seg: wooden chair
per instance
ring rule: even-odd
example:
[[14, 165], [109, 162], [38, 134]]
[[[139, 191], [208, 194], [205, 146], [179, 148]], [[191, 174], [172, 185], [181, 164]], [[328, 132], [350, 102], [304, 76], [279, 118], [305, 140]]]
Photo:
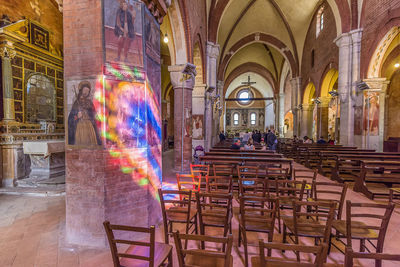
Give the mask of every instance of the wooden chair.
[[[233, 239], [231, 234], [226, 237], [214, 237], [202, 235], [194, 235], [180, 234], [179, 231], [173, 233], [174, 239], [179, 265], [179, 267], [233, 267], [233, 259], [231, 254]], [[185, 240], [185, 244], [189, 241], [194, 241], [207, 242], [217, 244], [221, 244], [226, 247], [225, 253], [218, 250], [211, 250], [208, 245], [206, 249], [182, 249], [182, 240]]]
[[280, 179], [281, 180], [287, 180], [289, 176], [289, 170], [288, 168], [278, 167], [267, 167], [265, 170], [265, 178], [272, 180]]
[[390, 188], [389, 191], [389, 202], [391, 203], [395, 203], [394, 201], [396, 197], [398, 197], [400, 193], [400, 188], [398, 187], [394, 188]]
[[305, 180], [306, 182], [305, 191], [307, 195], [307, 197], [311, 197], [312, 182], [316, 181], [317, 175], [317, 170], [305, 169], [294, 169], [293, 174], [293, 179], [297, 181], [301, 181]]
[[[166, 261], [168, 260], [168, 266], [172, 266], [172, 246], [164, 243], [155, 242], [155, 226], [151, 226], [150, 228], [126, 226], [120, 225], [112, 225], [108, 220], [103, 223], [106, 232], [114, 264], [115, 267], [129, 266], [142, 267], [147, 266], [151, 267], [156, 266], [165, 266]], [[115, 237], [114, 231], [117, 231], [117, 235], [123, 232], [128, 232], [145, 233], [150, 235], [150, 242], [128, 240], [126, 239]], [[125, 244], [132, 245], [123, 253], [118, 252], [117, 244]]]
[[[327, 245], [323, 244], [316, 246], [311, 246], [292, 244], [275, 243], [271, 242], [266, 243], [262, 240], [259, 240], [259, 250], [260, 256], [251, 258], [252, 267], [282, 267], [286, 266], [297, 267], [320, 267], [325, 266], [322, 264], [326, 261], [327, 253]], [[296, 255], [296, 256], [300, 253], [315, 254], [314, 262], [307, 262], [303, 260], [298, 261], [294, 258], [282, 257], [265, 257], [265, 249], [269, 250], [268, 251], [268, 255], [271, 255], [271, 250], [289, 251], [293, 251]]]
[[269, 199], [265, 197], [251, 196], [240, 196], [240, 206], [239, 229], [239, 237], [238, 244], [240, 248], [241, 242], [243, 237], [244, 250], [245, 254], [245, 266], [248, 267], [248, 249], [247, 232], [259, 232], [268, 234], [268, 241], [272, 243], [274, 230], [276, 213], [277, 207], [278, 207], [277, 200]]
[[346, 196], [348, 185], [334, 182], [316, 182], [315, 179], [312, 185], [312, 197], [307, 199], [309, 201], [326, 202], [333, 202], [335, 205], [335, 215], [334, 220], [341, 220], [343, 210], [344, 202]]
[[[335, 208], [332, 202], [293, 201], [293, 217], [283, 217], [283, 243], [287, 243], [287, 236], [294, 236], [294, 243], [299, 245], [299, 237], [310, 237], [315, 239], [315, 244], [317, 245], [317, 241], [322, 239], [322, 243], [329, 243], [331, 232], [332, 223], [334, 216], [334, 212]], [[325, 209], [328, 208], [328, 212], [321, 212], [320, 207]]]
[[[394, 261], [398, 261], [400, 262], [400, 255], [377, 253], [376, 253], [354, 252], [351, 247], [346, 247], [345, 260], [345, 262], [344, 267], [353, 267], [354, 265], [354, 259], [368, 259], [375, 260], [375, 266], [380, 266], [382, 261], [383, 260]], [[400, 264], [400, 263], [398, 263], [399, 266]]]
[[218, 193], [216, 192], [225, 193], [231, 193], [233, 188], [232, 176], [211, 176], [207, 175], [206, 178], [206, 184], [207, 192], [213, 192]]
[[259, 170], [258, 166], [239, 166], [238, 164], [237, 169], [237, 175], [239, 179], [242, 178], [258, 178], [259, 174]]
[[201, 175], [185, 174], [179, 174], [177, 173], [176, 175], [178, 187], [178, 190], [183, 191], [189, 191], [189, 190], [194, 192], [196, 191], [200, 191], [201, 187], [202, 176]]
[[247, 196], [270, 197], [270, 183], [271, 182], [266, 179], [262, 178], [248, 178], [240, 177], [239, 180], [239, 197], [242, 196]]
[[232, 193], [202, 193], [196, 192], [197, 209], [198, 213], [200, 229], [200, 234], [205, 235], [205, 227], [219, 227], [224, 229], [223, 236], [226, 237], [228, 232], [232, 233], [231, 218], [232, 220]]
[[213, 170], [214, 176], [232, 176], [236, 177], [236, 173], [235, 172], [236, 168], [234, 164], [214, 164], [213, 166]]
[[172, 233], [173, 223], [181, 223], [186, 224], [185, 233], [189, 234], [189, 230], [193, 227], [192, 234], [194, 231], [197, 235], [197, 210], [191, 206], [193, 193], [192, 191], [166, 190], [159, 189], [158, 191], [161, 204], [163, 219], [164, 231], [165, 243], [169, 245], [168, 233]]
[[[333, 221], [332, 226], [337, 232], [337, 238], [346, 238], [348, 247], [352, 248], [352, 239], [356, 239], [360, 240], [360, 252], [366, 251], [371, 252], [365, 245], [367, 240], [375, 249], [377, 253], [382, 253], [383, 251], [384, 242], [387, 229], [390, 219], [394, 209], [394, 204], [390, 203], [386, 205], [385, 204], [365, 203], [352, 203], [349, 199], [346, 203], [346, 220], [337, 220]], [[377, 240], [377, 245], [375, 246], [370, 240]], [[368, 209], [367, 213], [364, 209]]]
[[194, 164], [190, 164], [190, 166], [191, 174], [195, 176], [201, 176], [202, 178], [200, 188], [201, 186], [201, 190], [205, 190], [206, 186], [205, 177], [208, 175], [210, 175], [210, 166], [208, 165]]
[[275, 182], [276, 198], [280, 199], [279, 200], [279, 206], [277, 211], [278, 221], [278, 226], [279, 234], [281, 231], [281, 220], [283, 216], [281, 216], [281, 210], [293, 210], [293, 200], [301, 201], [303, 200], [306, 183], [305, 179], [303, 182], [292, 180], [284, 180], [276, 179]]

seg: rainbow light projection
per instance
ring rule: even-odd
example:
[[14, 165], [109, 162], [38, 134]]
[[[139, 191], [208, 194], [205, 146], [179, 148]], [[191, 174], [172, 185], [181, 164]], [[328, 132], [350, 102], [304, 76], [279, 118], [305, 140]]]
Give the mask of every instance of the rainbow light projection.
[[157, 96], [154, 92], [145, 74], [136, 68], [132, 70], [128, 67], [124, 65], [115, 65], [107, 63], [104, 70], [105, 75], [98, 80], [94, 97], [94, 102], [97, 113], [97, 118], [103, 140], [115, 164], [120, 164], [122, 173], [131, 174], [134, 181], [141, 186], [147, 186], [154, 198], [159, 199], [157, 190], [161, 185], [162, 181], [161, 156], [161, 121], [160, 104]]

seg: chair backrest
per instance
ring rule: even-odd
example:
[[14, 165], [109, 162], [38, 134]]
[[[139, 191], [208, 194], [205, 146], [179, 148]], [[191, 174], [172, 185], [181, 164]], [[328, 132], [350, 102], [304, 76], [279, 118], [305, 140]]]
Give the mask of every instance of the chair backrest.
[[200, 175], [205, 177], [206, 175], [210, 175], [210, 166], [208, 165], [194, 164], [190, 164], [190, 166], [191, 174], [196, 176]]
[[[277, 266], [279, 265], [284, 266], [288, 265], [292, 266], [305, 267], [322, 267], [325, 261], [327, 256], [328, 248], [327, 244], [323, 244], [316, 246], [312, 246], [293, 244], [280, 243], [270, 242], [266, 243], [262, 240], [259, 240], [260, 266], [271, 266], [269, 265]], [[269, 250], [268, 251], [268, 255], [270, 255], [272, 250], [289, 251], [293, 251], [296, 255], [300, 253], [314, 254], [315, 256], [314, 260], [311, 264], [309, 261], [305, 262], [300, 261], [296, 262], [297, 259], [292, 258], [288, 258], [288, 252], [281, 259], [277, 257], [271, 258], [265, 258], [265, 249]]]
[[245, 228], [247, 223], [256, 223], [260, 225], [270, 225], [270, 230], [273, 234], [274, 228], [276, 215], [278, 203], [278, 200], [274, 199], [270, 199], [265, 197], [241, 196], [239, 200], [240, 204], [240, 222], [241, 226]]
[[270, 197], [270, 183], [267, 179], [261, 178], [246, 178], [240, 177], [238, 181], [239, 185], [239, 192], [241, 196], [253, 196], [266, 197]]
[[335, 202], [335, 208], [336, 218], [334, 219], [340, 220], [343, 212], [343, 208], [347, 190], [348, 185], [343, 183], [329, 182], [318, 182], [314, 181], [312, 184], [312, 197], [314, 201], [320, 201]]
[[284, 180], [288, 179], [288, 177], [289, 169], [284, 167], [267, 167], [265, 170], [265, 177], [271, 180], [280, 179]]
[[233, 187], [232, 180], [232, 176], [211, 176], [207, 175], [206, 178], [206, 184], [207, 192], [219, 192], [228, 193], [232, 192]]
[[[177, 214], [185, 214], [187, 223], [189, 223], [190, 219], [191, 206], [192, 196], [192, 191], [170, 190], [164, 190], [160, 188], [158, 191], [161, 204], [162, 213], [164, 222], [164, 224], [167, 222], [170, 215]], [[179, 209], [175, 209], [175, 207], [179, 207]]]
[[[227, 225], [231, 217], [232, 204], [232, 200], [233, 196], [232, 193], [204, 193], [196, 192], [197, 209], [199, 217], [200, 225], [203, 225], [204, 218], [219, 218], [224, 219], [226, 225]], [[218, 211], [218, 213], [215, 212]]]
[[294, 169], [293, 172], [293, 179], [296, 180], [301, 181], [306, 180], [306, 183], [311, 185], [314, 180], [315, 182], [317, 175], [317, 171], [315, 168], [314, 170], [308, 169]]
[[[316, 237], [319, 233], [323, 233], [322, 237], [325, 244], [329, 241], [331, 233], [332, 223], [334, 216], [335, 207], [334, 203], [330, 202], [304, 201], [293, 201], [293, 230], [295, 237], [296, 244], [300, 243], [299, 242], [298, 237], [298, 230], [307, 228], [306, 229], [312, 236], [314, 232]], [[322, 208], [325, 208], [325, 210], [321, 211]]]
[[[351, 247], [346, 247], [345, 258], [345, 262], [344, 267], [353, 267], [354, 263], [353, 264], [354, 259], [370, 259], [375, 260], [376, 264], [375, 266], [377, 266], [378, 261], [380, 264], [382, 260], [392, 261], [396, 261], [400, 262], [400, 255], [379, 253], [354, 252]], [[397, 264], [400, 265], [400, 263]]]
[[[200, 262], [202, 258], [214, 259], [216, 261], [219, 259], [223, 260], [224, 267], [230, 267], [231, 261], [231, 254], [233, 239], [231, 234], [226, 237], [215, 237], [203, 235], [198, 235], [180, 234], [178, 231], [173, 233], [174, 239], [178, 260], [179, 266], [182, 267], [188, 266], [185, 261], [187, 260], [187, 256], [193, 256], [198, 258], [199, 265], [193, 265], [192, 262], [190, 266], [203, 266]], [[183, 249], [182, 243], [183, 239], [185, 241], [192, 241], [207, 242], [217, 244], [221, 244], [221, 247], [226, 246], [225, 252], [222, 252], [222, 249], [212, 250], [207, 247], [207, 249], [198, 249], [197, 247], [194, 249]]]
[[239, 178], [258, 178], [259, 173], [258, 170], [258, 166], [239, 166], [238, 164], [237, 169], [237, 174]]
[[200, 191], [201, 187], [201, 185], [202, 175], [184, 174], [179, 174], [177, 173], [176, 175], [178, 187], [179, 190], [185, 190]]
[[275, 182], [275, 187], [277, 196], [281, 199], [288, 199], [301, 201], [303, 200], [306, 182], [305, 180], [301, 181], [276, 179]]
[[[358, 225], [357, 228], [367, 230], [378, 231], [378, 237], [376, 249], [376, 252], [380, 253], [383, 252], [383, 247], [387, 229], [390, 219], [394, 209], [394, 204], [392, 203], [387, 204], [365, 203], [352, 203], [349, 199], [346, 202], [346, 220], [347, 240], [347, 244], [350, 248], [352, 244], [352, 229], [351, 225], [352, 221], [360, 221], [364, 223], [364, 225]], [[365, 212], [365, 209], [368, 209], [369, 213]]]
[[[120, 257], [145, 261], [148, 261], [150, 267], [154, 267], [155, 235], [155, 225], [148, 227], [150, 228], [140, 227], [136, 227], [120, 225], [113, 225], [108, 221], [103, 222], [103, 223], [107, 236], [113, 260], [114, 266], [116, 267], [120, 267]], [[150, 235], [150, 242], [138, 241], [131, 240], [120, 238], [116, 238], [113, 231], [123, 232], [121, 231], [127, 232], [146, 233]], [[124, 252], [122, 253], [118, 252], [117, 244], [125, 244], [143, 247], [148, 249], [148, 256], [138, 255], [133, 254]]]
[[234, 176], [238, 175], [235, 173], [236, 168], [235, 165], [227, 164], [214, 164], [213, 167], [214, 176]]

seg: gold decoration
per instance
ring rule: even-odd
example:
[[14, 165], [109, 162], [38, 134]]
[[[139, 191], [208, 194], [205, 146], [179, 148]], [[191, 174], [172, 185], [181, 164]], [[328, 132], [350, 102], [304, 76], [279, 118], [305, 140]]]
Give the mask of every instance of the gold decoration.
[[0, 57], [7, 57], [11, 59], [13, 59], [16, 55], [16, 51], [13, 49], [9, 47], [1, 47], [0, 50]]

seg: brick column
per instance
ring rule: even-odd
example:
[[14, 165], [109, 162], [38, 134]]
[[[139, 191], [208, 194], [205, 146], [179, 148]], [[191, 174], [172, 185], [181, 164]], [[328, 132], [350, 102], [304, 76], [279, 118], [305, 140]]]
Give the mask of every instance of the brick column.
[[175, 170], [182, 172], [188, 171], [190, 166], [189, 166], [192, 161], [192, 93], [195, 81], [196, 72], [194, 68], [189, 74], [184, 74], [181, 72], [185, 69], [185, 64], [181, 64], [179, 65], [169, 66], [168, 69], [170, 71], [171, 81], [174, 92], [174, 140], [175, 162]]
[[[147, 226], [158, 223], [161, 218], [160, 207], [156, 197], [156, 191], [161, 181], [161, 117], [160, 84], [159, 45], [153, 40], [159, 40], [156, 35], [149, 38], [146, 34], [158, 34], [160, 18], [154, 21], [154, 13], [161, 14], [154, 6], [151, 14], [143, 3], [135, 2], [136, 20], [141, 20], [140, 25], [150, 25], [156, 31], [146, 32], [142, 29], [143, 35], [138, 35], [135, 27], [135, 41], [124, 40], [126, 48], [122, 54], [124, 62], [120, 61], [117, 52], [118, 46], [109, 45], [117, 39], [114, 30], [109, 29], [114, 26], [112, 19], [107, 28], [103, 24], [103, 12], [111, 12], [107, 7], [119, 7], [118, 1], [102, 1], [80, 0], [81, 1], [64, 0], [63, 28], [64, 36], [64, 67], [66, 122], [66, 242], [82, 246], [107, 247], [106, 237], [102, 223], [107, 220], [114, 224], [137, 226]], [[146, 43], [144, 48], [141, 43]], [[144, 38], [145, 42], [138, 38]]]

